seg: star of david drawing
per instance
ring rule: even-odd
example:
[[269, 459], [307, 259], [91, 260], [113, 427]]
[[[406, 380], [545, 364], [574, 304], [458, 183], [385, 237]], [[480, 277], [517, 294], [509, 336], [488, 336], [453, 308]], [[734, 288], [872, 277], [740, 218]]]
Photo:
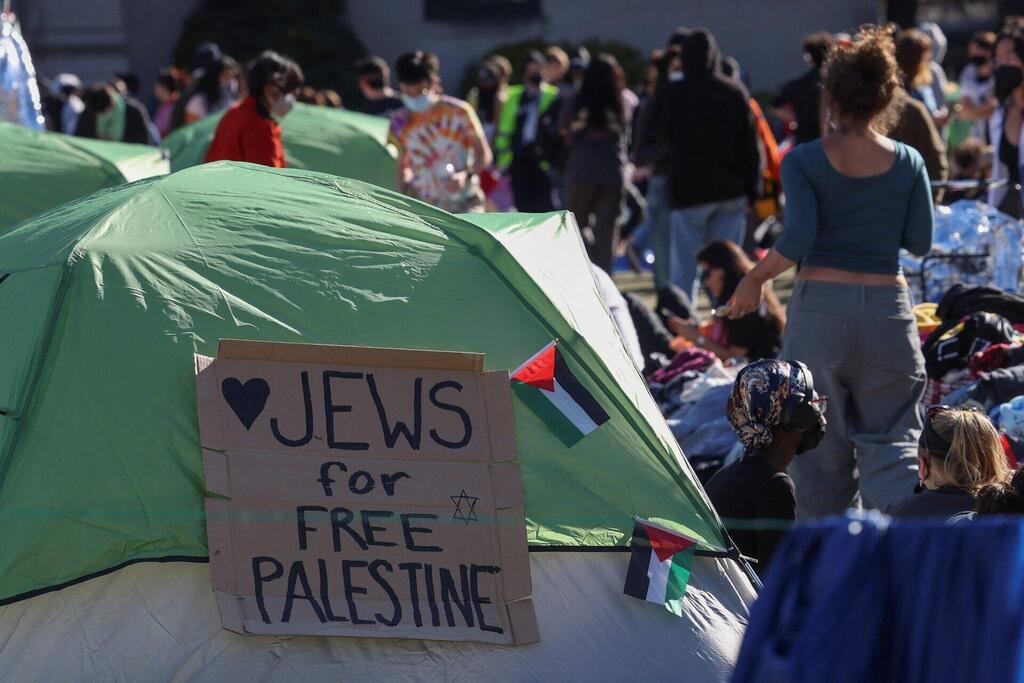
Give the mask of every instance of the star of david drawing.
[[[475, 511], [475, 506], [480, 498], [467, 495], [466, 491], [463, 489], [459, 496], [450, 496], [450, 498], [455, 505], [455, 510], [453, 514], [453, 519], [458, 520], [463, 520], [467, 526], [472, 521], [479, 521]], [[463, 509], [463, 504], [467, 505], [468, 509]]]

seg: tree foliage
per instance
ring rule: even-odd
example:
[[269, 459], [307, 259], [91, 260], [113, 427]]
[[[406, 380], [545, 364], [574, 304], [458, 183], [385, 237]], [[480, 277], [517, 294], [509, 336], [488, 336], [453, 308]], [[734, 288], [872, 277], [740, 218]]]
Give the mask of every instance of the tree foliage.
[[176, 64], [191, 67], [196, 47], [205, 40], [217, 43], [225, 55], [230, 55], [243, 64], [265, 49], [275, 50], [296, 60], [304, 71], [308, 83], [314, 86], [350, 90], [354, 81], [354, 62], [367, 52], [353, 29], [345, 20], [345, 1], [340, 0], [203, 0], [185, 22], [175, 53]]
[[[500, 54], [509, 59], [514, 69], [513, 83], [521, 82], [523, 65], [530, 50], [542, 50], [552, 45], [558, 45], [571, 54], [576, 45], [565, 41], [554, 42], [536, 38], [529, 40], [500, 44], [489, 50], [467, 68], [459, 85], [459, 93], [465, 93], [475, 84], [479, 63], [491, 55]], [[616, 41], [603, 40], [592, 38], [582, 42], [593, 57], [603, 52], [612, 54], [619, 62], [626, 74], [627, 83], [634, 84], [641, 80], [644, 73], [646, 56], [632, 46]]]

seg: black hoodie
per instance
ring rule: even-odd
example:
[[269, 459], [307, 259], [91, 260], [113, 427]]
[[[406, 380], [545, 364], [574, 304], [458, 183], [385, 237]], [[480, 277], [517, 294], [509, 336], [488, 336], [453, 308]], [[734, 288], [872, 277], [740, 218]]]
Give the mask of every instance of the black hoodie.
[[757, 197], [761, 176], [761, 162], [755, 120], [748, 103], [749, 96], [740, 82], [724, 77], [720, 72], [718, 47], [713, 36], [705, 29], [695, 29], [685, 36], [682, 48], [684, 81], [669, 84], [658, 92], [656, 135], [658, 146], [668, 154], [670, 161], [670, 197], [673, 208], [684, 208], [745, 196], [752, 200]]

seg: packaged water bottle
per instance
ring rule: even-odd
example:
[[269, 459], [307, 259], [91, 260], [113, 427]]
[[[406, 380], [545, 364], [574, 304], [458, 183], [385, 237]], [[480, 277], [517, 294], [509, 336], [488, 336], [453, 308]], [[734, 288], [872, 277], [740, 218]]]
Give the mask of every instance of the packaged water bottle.
[[998, 409], [999, 415], [999, 428], [1008, 436], [1017, 439], [1024, 438], [1024, 396], [1019, 396], [1006, 403], [1001, 404]]

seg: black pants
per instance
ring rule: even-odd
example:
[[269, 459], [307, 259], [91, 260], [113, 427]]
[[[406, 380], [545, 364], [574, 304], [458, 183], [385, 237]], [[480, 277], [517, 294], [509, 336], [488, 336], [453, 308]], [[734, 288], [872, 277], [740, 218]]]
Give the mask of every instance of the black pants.
[[547, 173], [540, 166], [540, 162], [533, 155], [523, 154], [515, 157], [509, 169], [510, 183], [517, 211], [529, 213], [541, 213], [554, 211], [552, 185]]
[[566, 208], [573, 212], [581, 229], [589, 225], [593, 234], [593, 242], [587, 244], [591, 262], [611, 274], [614, 250], [618, 242], [621, 218], [623, 209], [624, 188], [622, 184], [610, 185], [597, 185], [567, 184], [565, 190]]

